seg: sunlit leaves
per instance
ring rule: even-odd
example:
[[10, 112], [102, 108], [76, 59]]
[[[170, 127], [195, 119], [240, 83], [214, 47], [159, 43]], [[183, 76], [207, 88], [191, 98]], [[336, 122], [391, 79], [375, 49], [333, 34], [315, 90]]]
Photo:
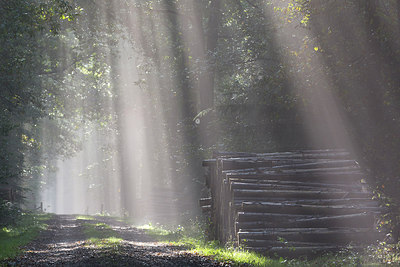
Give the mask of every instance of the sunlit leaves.
[[22, 143], [27, 146], [31, 148], [37, 147], [35, 148], [40, 148], [40, 142], [39, 142], [33, 138], [32, 137], [28, 137], [26, 134], [22, 134], [21, 139]]
[[[2, 90], [0, 101], [0, 144], [2, 151], [0, 158], [0, 184], [11, 179], [14, 184], [22, 183], [23, 177], [30, 177], [30, 188], [33, 192], [40, 184], [37, 179], [43, 174], [43, 165], [48, 170], [52, 169], [50, 163], [58, 158], [71, 156], [80, 149], [82, 138], [78, 133], [87, 131], [87, 124], [92, 121], [98, 121], [101, 128], [109, 130], [112, 118], [110, 106], [114, 95], [110, 75], [110, 67], [106, 60], [106, 56], [111, 51], [107, 46], [115, 40], [110, 34], [111, 23], [106, 27], [98, 23], [90, 23], [91, 16], [77, 17], [86, 10], [69, 1], [59, 0], [40, 0], [34, 1], [16, 0], [14, 1], [4, 1], [0, 7], [0, 15], [2, 19], [0, 26], [0, 54], [2, 61], [0, 68], [0, 82]], [[90, 6], [94, 13], [97, 6]], [[87, 30], [87, 25], [92, 26], [91, 30]]]

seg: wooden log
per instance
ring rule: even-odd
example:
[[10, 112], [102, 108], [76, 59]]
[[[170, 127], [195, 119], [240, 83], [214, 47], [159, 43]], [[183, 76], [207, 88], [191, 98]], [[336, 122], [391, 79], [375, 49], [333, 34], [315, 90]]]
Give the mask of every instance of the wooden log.
[[372, 197], [372, 193], [360, 192], [349, 192], [339, 191], [333, 192], [331, 191], [313, 190], [257, 190], [237, 189], [233, 189], [233, 198], [239, 197], [237, 198], [244, 197], [267, 197], [288, 198], [311, 199], [321, 199], [354, 198], [367, 198]]
[[258, 181], [267, 180], [285, 181], [302, 182], [326, 183], [337, 184], [352, 184], [359, 183], [364, 176], [359, 170], [354, 170], [352, 171], [341, 171], [320, 173], [314, 172], [302, 172], [298, 173], [294, 172], [279, 172], [259, 173], [255, 171], [247, 172], [227, 172], [223, 174], [225, 178], [230, 180], [235, 179], [250, 179]]
[[211, 209], [212, 211], [211, 205], [204, 205], [206, 206], [201, 206], [201, 208], [203, 213], [210, 212], [211, 212]]
[[252, 229], [284, 227], [291, 228], [311, 228], [313, 227], [318, 228], [341, 227], [352, 227], [373, 228], [376, 218], [376, 214], [368, 213], [357, 213], [359, 214], [354, 214], [334, 216], [330, 216], [302, 218], [290, 218], [278, 220], [271, 220], [262, 216], [254, 216], [248, 217], [243, 218], [243, 214], [240, 218], [239, 216], [236, 224], [236, 229]]
[[241, 245], [243, 245], [247, 247], [262, 247], [266, 249], [269, 249], [273, 247], [314, 247], [319, 246], [317, 247], [328, 246], [332, 246], [332, 244], [328, 243], [308, 242], [289, 241], [283, 240], [266, 240], [248, 239], [244, 239], [246, 240], [242, 240]]
[[379, 207], [379, 203], [376, 201], [370, 198], [344, 198], [342, 199], [307, 199], [293, 200], [289, 200], [281, 201], [282, 204], [294, 204], [315, 205], [342, 205], [351, 206], [364, 207], [362, 206], [371, 207]]
[[253, 183], [236, 183], [234, 182], [230, 184], [231, 189], [252, 190], [266, 189], [268, 190], [272, 189], [279, 190], [283, 189], [288, 190], [300, 190], [329, 191], [334, 191], [343, 192], [343, 190], [341, 189], [336, 188], [332, 187], [310, 186], [306, 185], [307, 184], [301, 185], [286, 185], [274, 183], [270, 184], [265, 183], [261, 184]]
[[350, 214], [335, 216], [326, 216], [322, 217], [312, 218], [299, 219], [295, 221], [296, 227], [321, 227], [319, 228], [326, 227], [359, 227], [366, 228], [370, 227], [373, 228], [375, 223], [377, 213], [372, 212], [368, 213], [369, 212], [363, 212], [365, 213]]
[[307, 215], [293, 214], [271, 213], [267, 213], [245, 212], [238, 212], [237, 215], [237, 220], [241, 222], [248, 222], [252, 221], [263, 220], [273, 222], [279, 222], [291, 220], [310, 219], [316, 217], [313, 215]]
[[283, 239], [288, 241], [307, 242], [330, 243], [341, 245], [348, 244], [351, 242], [363, 243], [367, 244], [372, 243], [378, 239], [380, 235], [379, 233], [370, 228], [299, 228], [278, 228], [274, 229], [257, 229], [246, 231], [238, 231], [238, 238], [240, 245], [243, 240], [253, 239], [256, 240], [276, 240]]
[[[284, 164], [290, 164], [302, 162], [304, 163], [308, 162], [309, 163], [317, 161], [323, 159], [349, 159], [349, 153], [344, 151], [335, 151], [331, 150], [321, 151], [314, 150], [316, 151], [279, 152], [281, 153], [267, 153], [261, 154], [237, 152], [214, 152], [214, 157], [222, 160], [222, 170], [235, 169], [241, 169], [250, 167], [273, 166], [278, 166]], [[203, 166], [209, 166], [210, 164], [214, 164], [214, 159], [213, 159], [203, 161]]]
[[220, 152], [214, 153], [213, 158], [218, 158], [216, 157], [225, 158], [272, 158], [279, 159], [277, 158], [296, 159], [335, 159], [348, 158], [350, 157], [350, 153], [344, 150], [305, 150], [301, 151], [285, 152], [263, 153], [254, 153], [232, 152]]
[[233, 203], [240, 208], [243, 202], [274, 202], [282, 204], [290, 204], [313, 205], [319, 205], [324, 206], [339, 205], [354, 206], [361, 207], [363, 206], [368, 207], [379, 207], [379, 203], [375, 200], [368, 198], [354, 198], [332, 199], [302, 199], [292, 198], [294, 199], [286, 198], [282, 198], [260, 197], [247, 197], [239, 198], [233, 198]]
[[341, 215], [362, 213], [367, 211], [372, 212], [378, 213], [381, 209], [378, 207], [353, 206], [339, 205], [326, 206], [316, 205], [289, 204], [284, 204], [272, 202], [242, 202], [242, 211], [261, 212], [277, 213], [290, 214], [315, 215]]
[[344, 174], [349, 173], [351, 174], [355, 172], [360, 173], [359, 167], [355, 166], [348, 166], [346, 167], [341, 167], [319, 168], [293, 169], [274, 170], [270, 168], [252, 168], [248, 169], [232, 170], [222, 171], [223, 174], [228, 175], [247, 175], [254, 174], [259, 175], [270, 176], [279, 175], [281, 176], [286, 175], [290, 176], [291, 175], [302, 175], [300, 174], [309, 175], [314, 175], [337, 174]]
[[212, 201], [211, 197], [206, 197], [208, 198], [202, 198], [199, 200], [199, 204], [200, 206], [204, 206], [211, 205]]
[[330, 188], [341, 189], [347, 191], [358, 190], [363, 191], [367, 191], [364, 185], [360, 183], [348, 184], [320, 183], [300, 181], [292, 181], [270, 180], [261, 180], [241, 178], [229, 177], [229, 181], [231, 184], [231, 188], [256, 189], [271, 185], [275, 185], [298, 186], [304, 186], [320, 188]]
[[213, 154], [213, 158], [231, 158], [238, 157], [236, 158], [245, 157], [257, 157], [257, 155], [256, 153], [238, 152], [234, 152], [218, 151], [214, 151]]
[[329, 159], [349, 159], [351, 155], [347, 152], [336, 152], [316, 153], [312, 153], [292, 152], [289, 152], [285, 153], [274, 153], [258, 154], [252, 157], [256, 157], [260, 158], [265, 157], [271, 158], [272, 157], [276, 159]]
[[253, 157], [249, 158], [224, 158], [220, 159], [223, 164], [223, 170], [230, 170], [228, 169], [233, 168], [232, 170], [253, 168], [260, 167], [280, 167], [278, 166], [286, 167], [297, 166], [301, 167], [312, 166], [318, 166], [322, 167], [329, 166], [340, 166], [357, 165], [354, 160], [346, 159], [323, 159], [301, 158], [286, 158], [264, 157]]
[[202, 166], [205, 167], [214, 166], [216, 163], [216, 159], [207, 159], [202, 161]]
[[279, 166], [299, 164], [299, 165], [307, 163], [313, 163], [321, 161], [321, 162], [325, 162], [328, 160], [302, 159], [286, 159], [282, 158], [282, 159], [271, 157], [265, 157], [263, 158], [228, 158], [222, 160], [223, 166], [222, 168], [224, 171], [229, 170], [235, 170], [246, 169], [267, 167], [271, 168]]
[[273, 166], [272, 169], [285, 169], [289, 170], [296, 169], [312, 169], [333, 168], [354, 167], [359, 168], [359, 167], [356, 161], [352, 160], [324, 160], [326, 161], [321, 161], [297, 164], [295, 163], [290, 164]]
[[[344, 247], [342, 246], [329, 245], [331, 246], [319, 246], [309, 247], [311, 246], [303, 247], [274, 247], [266, 249], [261, 247], [246, 247], [247, 250], [274, 257], [276, 256], [280, 257], [284, 257], [290, 259], [292, 259], [306, 256], [309, 260], [317, 257], [324, 253], [330, 252], [333, 253], [338, 251]], [[352, 246], [351, 249], [356, 251], [361, 250], [365, 248], [365, 246]]]

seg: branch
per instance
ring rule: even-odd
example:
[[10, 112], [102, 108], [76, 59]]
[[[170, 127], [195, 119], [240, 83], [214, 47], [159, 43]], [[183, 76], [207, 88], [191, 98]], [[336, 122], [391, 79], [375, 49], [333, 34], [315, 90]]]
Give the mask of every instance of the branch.
[[83, 57], [80, 58], [75, 60], [75, 61], [68, 65], [62, 68], [56, 69], [48, 72], [42, 71], [35, 73], [39, 76], [45, 75], [49, 75], [61, 73], [67, 70], [77, 63], [78, 62], [84, 59], [87, 59], [91, 57], [92, 56], [90, 53], [90, 55]]

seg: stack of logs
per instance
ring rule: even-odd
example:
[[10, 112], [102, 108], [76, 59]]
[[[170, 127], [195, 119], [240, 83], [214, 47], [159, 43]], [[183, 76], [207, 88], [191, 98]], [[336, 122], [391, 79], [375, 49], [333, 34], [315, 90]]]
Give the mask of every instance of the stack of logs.
[[343, 150], [312, 150], [306, 151], [261, 154], [220, 152], [216, 153], [213, 159], [203, 161], [203, 166], [207, 167], [206, 184], [210, 190], [210, 197], [201, 199], [200, 204], [204, 212], [209, 212], [211, 219], [213, 237], [223, 243], [234, 241], [238, 245], [262, 253], [285, 256], [310, 255], [324, 251], [334, 251], [347, 246], [358, 247], [373, 243], [380, 237], [375, 226], [375, 219], [380, 209], [365, 185], [362, 173], [356, 161], [352, 160], [349, 153]]

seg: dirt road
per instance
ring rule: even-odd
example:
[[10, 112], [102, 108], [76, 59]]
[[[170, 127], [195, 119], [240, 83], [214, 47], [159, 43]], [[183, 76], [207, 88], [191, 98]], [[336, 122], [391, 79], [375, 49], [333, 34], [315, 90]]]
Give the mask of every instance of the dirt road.
[[67, 215], [56, 215], [48, 223], [49, 226], [47, 230], [42, 232], [36, 240], [24, 248], [25, 253], [12, 261], [2, 262], [7, 266], [115, 266], [230, 266], [229, 264], [215, 261], [208, 258], [192, 254], [181, 247], [171, 246], [156, 242], [142, 230], [130, 226], [118, 221], [108, 218], [97, 218], [96, 221], [90, 220], [89, 223], [97, 223], [101, 222], [111, 226], [123, 240], [117, 247], [101, 246], [96, 246], [87, 241], [83, 231], [83, 225], [86, 220], [77, 220], [75, 216]]

